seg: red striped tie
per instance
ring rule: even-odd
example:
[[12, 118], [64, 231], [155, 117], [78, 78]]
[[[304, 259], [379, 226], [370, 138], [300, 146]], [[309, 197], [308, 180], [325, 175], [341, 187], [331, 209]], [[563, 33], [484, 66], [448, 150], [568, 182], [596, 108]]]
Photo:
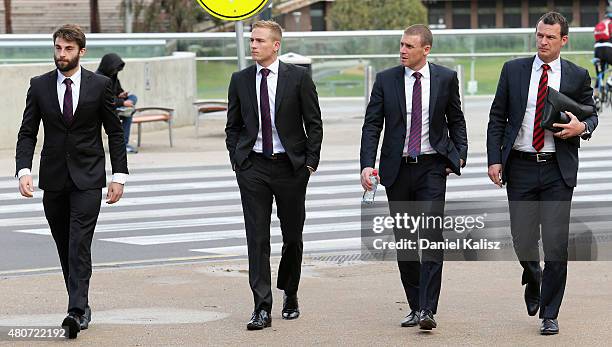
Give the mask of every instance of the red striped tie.
[[534, 149], [538, 152], [544, 147], [544, 129], [540, 125], [542, 118], [544, 106], [548, 90], [548, 76], [547, 72], [551, 67], [547, 64], [543, 64], [541, 77], [539, 82], [536, 106], [536, 110], [535, 114], [533, 136], [532, 145]]

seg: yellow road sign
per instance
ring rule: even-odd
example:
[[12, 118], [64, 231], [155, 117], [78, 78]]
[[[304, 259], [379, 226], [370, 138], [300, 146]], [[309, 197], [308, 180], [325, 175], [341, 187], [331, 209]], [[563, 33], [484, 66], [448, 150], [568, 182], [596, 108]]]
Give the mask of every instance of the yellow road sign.
[[236, 21], [249, 18], [257, 14], [266, 7], [270, 0], [197, 0], [200, 6], [210, 14], [215, 17], [223, 20]]

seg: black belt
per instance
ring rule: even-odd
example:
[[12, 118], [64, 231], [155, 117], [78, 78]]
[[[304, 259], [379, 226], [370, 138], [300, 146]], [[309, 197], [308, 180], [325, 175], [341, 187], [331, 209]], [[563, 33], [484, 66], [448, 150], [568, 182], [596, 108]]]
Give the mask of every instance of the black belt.
[[541, 163], [550, 162], [556, 160], [556, 156], [554, 152], [545, 152], [535, 153], [512, 150], [511, 153], [512, 155], [521, 159]]
[[286, 154], [288, 153], [274, 153], [270, 156], [266, 156], [262, 153], [257, 152], [253, 151], [252, 153], [257, 156], [263, 158], [271, 160], [282, 160], [280, 159], [288, 160], [289, 158], [290, 157]]
[[436, 153], [432, 153], [434, 154], [422, 154], [416, 157], [405, 156], [401, 160], [407, 164], [415, 164], [425, 160], [432, 159], [438, 156], [440, 154]]

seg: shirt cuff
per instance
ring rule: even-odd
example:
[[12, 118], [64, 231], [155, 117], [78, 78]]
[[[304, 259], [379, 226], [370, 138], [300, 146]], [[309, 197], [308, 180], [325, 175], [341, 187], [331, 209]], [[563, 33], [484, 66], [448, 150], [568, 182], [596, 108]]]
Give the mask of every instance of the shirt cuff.
[[316, 172], [314, 171], [316, 170], [312, 167], [307, 165], [306, 166], [311, 172], [312, 173]]
[[31, 175], [31, 170], [28, 168], [24, 168], [18, 171], [18, 178], [19, 180], [22, 176]]
[[114, 173], [112, 176], [111, 182], [119, 183], [120, 184], [125, 185], [126, 182], [128, 177], [128, 174], [122, 173]]

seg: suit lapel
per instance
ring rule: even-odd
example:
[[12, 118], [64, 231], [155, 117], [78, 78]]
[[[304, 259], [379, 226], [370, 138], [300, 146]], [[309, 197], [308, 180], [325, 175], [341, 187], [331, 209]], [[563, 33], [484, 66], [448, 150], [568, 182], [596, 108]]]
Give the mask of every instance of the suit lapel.
[[58, 74], [57, 70], [53, 70], [55, 71], [50, 72], [48, 76], [48, 85], [49, 99], [51, 103], [53, 110], [59, 118], [62, 123], [64, 123], [58, 97], [57, 88], [57, 82]]
[[430, 72], [430, 89], [429, 112], [429, 124], [432, 124], [432, 116], [435, 112], [437, 96], [439, 88], [439, 83], [438, 79], [439, 77], [437, 68], [435, 64], [429, 64]]
[[407, 121], [406, 98], [406, 90], [404, 74], [405, 76], [405, 70], [403, 66], [400, 66], [396, 75], [396, 88], [397, 96], [401, 112], [401, 116], [405, 126]]
[[[279, 109], [283, 99], [283, 92], [286, 87], [288, 79], [288, 68], [286, 64], [282, 62], [279, 62], [279, 68], [278, 72], [277, 85], [275, 99], [275, 115], [279, 115]], [[275, 117], [275, 122], [276, 120], [280, 117]]]
[[77, 106], [74, 113], [74, 117], [72, 123], [73, 125], [79, 113], [80, 109], [84, 99], [87, 92], [87, 87], [90, 79], [93, 73], [88, 70], [81, 68], [81, 79], [79, 91], [79, 98]]
[[246, 85], [247, 93], [250, 99], [250, 103], [253, 107], [256, 122], [259, 126], [259, 112], [256, 91], [256, 76], [257, 70], [256, 65], [252, 65], [250, 68], [245, 71], [246, 77], [245, 76], [246, 81]]
[[559, 92], [568, 95], [568, 85], [566, 82], [567, 78], [564, 77], [566, 77], [568, 72], [569, 72], [569, 68], [566, 61], [564, 59], [560, 59], [561, 65], [560, 85]]
[[522, 69], [520, 73], [520, 96], [521, 108], [522, 112], [521, 113], [521, 117], [525, 117], [524, 116], [526, 109], [530, 84], [531, 74], [533, 63], [535, 56], [533, 58], [526, 60], [523, 64]]

